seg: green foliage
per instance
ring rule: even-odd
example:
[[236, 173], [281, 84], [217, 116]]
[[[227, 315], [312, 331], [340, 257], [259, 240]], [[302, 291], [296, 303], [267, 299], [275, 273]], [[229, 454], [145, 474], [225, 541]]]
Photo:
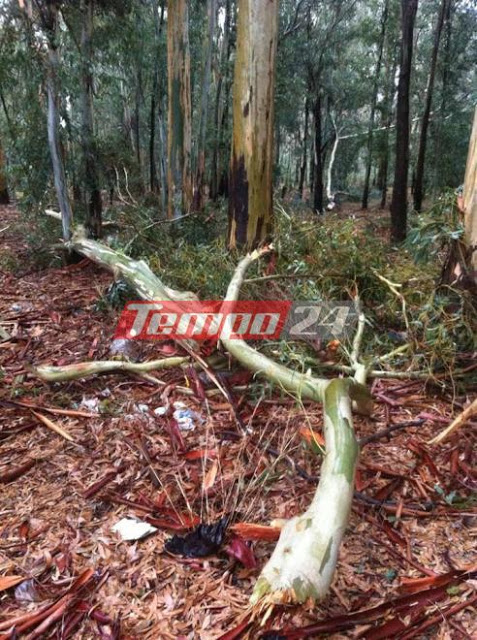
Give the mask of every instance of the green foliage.
[[410, 230], [405, 245], [410, 252], [417, 264], [422, 264], [439, 255], [442, 250], [449, 247], [452, 241], [460, 239], [464, 232], [462, 219], [457, 207], [455, 192], [449, 190], [443, 194], [426, 213], [417, 217], [417, 223]]

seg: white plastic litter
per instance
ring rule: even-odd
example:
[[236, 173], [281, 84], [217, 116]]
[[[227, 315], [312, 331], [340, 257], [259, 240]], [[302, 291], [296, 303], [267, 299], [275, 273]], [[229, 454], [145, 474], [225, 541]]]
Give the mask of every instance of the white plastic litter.
[[141, 539], [157, 531], [158, 529], [148, 523], [132, 518], [123, 518], [115, 524], [112, 528], [113, 531], [119, 533], [120, 537], [125, 541], [133, 541]]
[[100, 401], [98, 397], [88, 398], [87, 399], [84, 395], [79, 406], [80, 409], [84, 409], [91, 412], [99, 412]]
[[197, 413], [190, 409], [189, 409], [180, 403], [174, 403], [175, 410], [173, 414], [174, 419], [177, 421], [180, 430], [185, 431], [194, 431], [196, 427], [196, 423], [201, 423], [202, 419]]

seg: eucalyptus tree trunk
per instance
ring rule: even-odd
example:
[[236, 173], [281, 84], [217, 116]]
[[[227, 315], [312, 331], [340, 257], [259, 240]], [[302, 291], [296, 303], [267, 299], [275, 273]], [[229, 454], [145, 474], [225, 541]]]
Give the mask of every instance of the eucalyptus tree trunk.
[[197, 170], [194, 200], [194, 210], [201, 210], [204, 200], [205, 172], [205, 154], [208, 114], [209, 96], [211, 80], [212, 58], [217, 11], [216, 0], [208, 0], [207, 4], [208, 26], [204, 48], [204, 61], [201, 94], [199, 132], [197, 154]]
[[362, 201], [362, 209], [368, 209], [369, 192], [373, 146], [373, 133], [378, 93], [385, 39], [388, 15], [388, 10], [389, 0], [384, 0], [383, 9], [381, 19], [381, 30], [379, 44], [378, 56], [376, 65], [369, 125], [367, 143], [367, 156], [365, 178]]
[[324, 188], [323, 179], [322, 144], [322, 116], [321, 93], [318, 88], [313, 110], [314, 116], [314, 126], [315, 130], [314, 137], [314, 157], [313, 192], [313, 207], [315, 212], [319, 214], [323, 213]]
[[168, 81], [168, 218], [173, 219], [189, 212], [192, 204], [191, 150], [191, 99], [190, 76], [190, 53], [189, 49], [188, 16], [189, 11], [188, 0], [168, 0], [167, 23]]
[[58, 6], [54, 3], [49, 3], [43, 24], [48, 42], [47, 65], [47, 98], [48, 102], [47, 119], [48, 142], [52, 163], [54, 180], [62, 222], [62, 233], [64, 241], [69, 241], [71, 236], [72, 216], [71, 206], [68, 195], [64, 165], [60, 148], [59, 131], [59, 109], [58, 68], [60, 64], [58, 46]]
[[393, 120], [393, 107], [395, 91], [395, 80], [397, 65], [397, 59], [395, 42], [391, 47], [390, 57], [393, 59], [388, 62], [386, 75], [387, 77], [387, 84], [385, 94], [383, 113], [384, 115], [384, 124], [385, 128], [383, 132], [382, 147], [379, 173], [381, 186], [381, 201], [380, 205], [381, 209], [385, 209], [387, 198], [387, 188], [389, 160], [389, 142], [390, 132]]
[[450, 79], [452, 71], [451, 57], [452, 55], [454, 3], [450, 0], [447, 6], [443, 29], [444, 33], [443, 53], [442, 62], [440, 66], [442, 70], [440, 98], [440, 102], [435, 130], [434, 157], [434, 173], [433, 184], [435, 192], [440, 189], [445, 185], [445, 168], [440, 160], [443, 153], [444, 139], [444, 122], [446, 117], [448, 101], [452, 90]]
[[469, 265], [474, 283], [477, 284], [477, 107], [474, 114], [473, 128], [469, 145], [469, 149], [466, 168], [463, 203], [464, 213], [464, 223], [465, 231], [464, 238], [466, 245], [469, 249], [470, 256]]
[[[164, 19], [165, 5], [165, 0], [160, 3], [159, 0], [154, 0], [153, 5], [155, 34], [154, 47], [155, 51], [154, 56], [153, 75], [151, 96], [150, 109], [150, 126], [149, 149], [149, 184], [151, 192], [157, 191], [158, 183], [158, 179], [156, 161], [156, 117], [157, 105], [161, 98], [162, 94], [162, 89], [158, 98], [160, 84], [159, 67], [160, 62], [159, 57], [159, 43]], [[164, 188], [164, 184], [161, 184], [162, 188]]]
[[298, 189], [300, 194], [300, 198], [303, 199], [304, 186], [307, 168], [308, 158], [308, 138], [309, 116], [309, 99], [307, 96], [305, 103], [305, 116], [304, 125], [303, 148], [302, 159], [300, 168], [299, 177], [299, 182]]
[[[218, 71], [214, 111], [214, 140], [211, 165], [210, 196], [215, 201], [219, 194], [220, 179], [222, 168], [222, 164], [221, 160], [224, 136], [224, 132], [228, 115], [227, 103], [229, 92], [229, 61], [231, 50], [230, 32], [231, 30], [231, 0], [225, 0], [225, 4], [224, 9], [225, 13], [222, 39], [217, 63]], [[222, 97], [225, 92], [225, 98]]]
[[2, 145], [0, 140], [0, 204], [9, 204], [10, 200], [9, 195], [7, 184], [6, 174], [5, 157]]
[[429, 74], [426, 95], [425, 107], [422, 120], [415, 180], [414, 189], [414, 207], [416, 211], [420, 212], [422, 208], [422, 203], [424, 195], [424, 179], [425, 159], [427, 140], [427, 135], [431, 112], [434, 85], [439, 48], [444, 21], [450, 0], [442, 0], [438, 17], [435, 33]]
[[242, 247], [248, 249], [255, 247], [269, 238], [272, 230], [273, 206], [272, 188], [273, 184], [273, 153], [275, 68], [278, 24], [278, 0], [238, 0], [237, 46], [234, 77], [233, 114], [233, 134], [229, 186], [229, 222], [228, 243], [230, 248]]
[[86, 189], [86, 227], [92, 238], [101, 238], [102, 228], [102, 203], [96, 159], [96, 152], [94, 140], [92, 54], [92, 40], [95, 0], [82, 0], [81, 4], [82, 20], [81, 47], [81, 74], [82, 82], [81, 95], [82, 117], [82, 143], [84, 174]]
[[395, 172], [391, 210], [391, 242], [401, 242], [406, 238], [407, 230], [408, 184], [409, 150], [409, 99], [412, 62], [414, 23], [418, 4], [418, 0], [401, 0], [402, 24], [402, 30], [399, 79], [396, 121], [396, 147]]

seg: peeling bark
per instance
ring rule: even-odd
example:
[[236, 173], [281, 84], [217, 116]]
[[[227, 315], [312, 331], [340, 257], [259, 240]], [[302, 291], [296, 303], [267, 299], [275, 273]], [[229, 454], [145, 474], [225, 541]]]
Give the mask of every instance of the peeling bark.
[[168, 79], [168, 218], [172, 220], [190, 212], [192, 201], [191, 154], [191, 107], [190, 62], [188, 24], [188, 0], [168, 0], [167, 23]]
[[473, 127], [470, 142], [466, 168], [463, 199], [464, 219], [465, 233], [464, 238], [466, 245], [469, 249], [470, 255], [469, 265], [471, 268], [471, 276], [475, 284], [477, 284], [477, 107], [474, 113]]
[[239, 0], [238, 16], [237, 46], [234, 79], [233, 114], [233, 134], [229, 184], [229, 222], [228, 243], [231, 250], [238, 247], [248, 249], [258, 246], [269, 238], [272, 230], [273, 206], [272, 195], [275, 67], [278, 21], [278, 0]]

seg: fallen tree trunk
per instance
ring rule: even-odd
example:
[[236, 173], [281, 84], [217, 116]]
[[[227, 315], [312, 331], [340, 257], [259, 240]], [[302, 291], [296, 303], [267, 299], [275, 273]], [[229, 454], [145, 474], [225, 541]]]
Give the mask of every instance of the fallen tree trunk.
[[326, 448], [319, 484], [310, 506], [303, 514], [288, 521], [283, 528], [278, 542], [270, 559], [262, 571], [254, 589], [251, 601], [255, 604], [264, 598], [268, 601], [280, 603], [303, 602], [309, 599], [322, 600], [329, 590], [336, 567], [339, 549], [349, 518], [354, 489], [354, 478], [359, 449], [352, 425], [350, 392], [357, 383], [343, 379], [335, 379], [328, 384], [324, 394], [324, 432]]
[[[352, 426], [351, 404], [353, 399], [361, 413], [370, 413], [370, 398], [365, 387], [352, 378], [331, 380], [321, 379], [294, 372], [255, 350], [242, 339], [222, 339], [224, 348], [245, 367], [285, 388], [299, 397], [304, 397], [323, 402], [326, 450], [319, 484], [310, 507], [303, 515], [295, 517], [284, 525], [278, 544], [270, 560], [264, 568], [253, 593], [252, 602], [256, 603], [264, 599], [273, 602], [303, 601], [309, 598], [322, 599], [328, 591], [336, 566], [339, 548], [347, 525], [354, 488], [354, 476], [359, 450]], [[125, 279], [143, 299], [150, 301], [173, 300], [193, 300], [197, 297], [189, 292], [180, 292], [165, 286], [144, 261], [135, 261], [98, 242], [86, 239], [81, 233], [76, 233], [70, 244], [73, 249]], [[225, 302], [237, 300], [247, 267], [267, 250], [260, 250], [248, 255], [241, 260], [228, 287]], [[353, 348], [353, 367], [356, 376], [364, 383], [363, 369], [357, 359], [363, 327], [362, 316]], [[43, 375], [48, 375], [48, 368], [43, 368]], [[111, 363], [102, 363], [107, 370]], [[49, 375], [57, 373], [50, 369]]]

